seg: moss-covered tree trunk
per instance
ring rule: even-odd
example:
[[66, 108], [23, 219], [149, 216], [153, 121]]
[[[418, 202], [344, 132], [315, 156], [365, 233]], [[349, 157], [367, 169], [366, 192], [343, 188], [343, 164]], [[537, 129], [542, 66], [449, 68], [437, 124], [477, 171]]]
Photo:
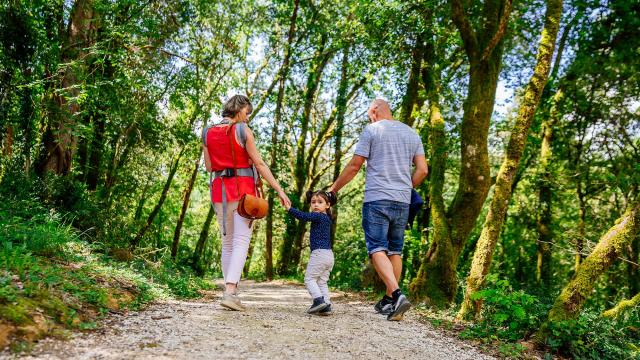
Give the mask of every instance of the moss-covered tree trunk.
[[464, 318], [475, 312], [479, 313], [481, 302], [477, 300], [472, 300], [472, 296], [480, 289], [490, 268], [495, 248], [505, 219], [505, 215], [512, 193], [512, 184], [520, 163], [527, 139], [529, 130], [549, 75], [557, 35], [560, 23], [562, 8], [562, 0], [548, 0], [545, 21], [538, 49], [536, 66], [523, 96], [514, 127], [512, 130], [506, 153], [497, 177], [492, 200], [489, 209], [473, 258], [470, 273], [467, 279], [467, 289], [462, 306], [458, 314], [458, 318]]
[[640, 293], [637, 293], [634, 297], [620, 301], [617, 305], [603, 313], [602, 316], [611, 318], [615, 318], [623, 314], [626, 310], [634, 308], [640, 305]]
[[[433, 230], [433, 241], [426, 254], [416, 276], [410, 285], [410, 291], [413, 296], [420, 297], [429, 296], [430, 299], [444, 298], [444, 292], [440, 284], [444, 284], [446, 279], [455, 278], [456, 274], [447, 272], [450, 267], [443, 263], [454, 256], [451, 248], [450, 233], [443, 196], [447, 155], [445, 124], [444, 119], [441, 114], [438, 88], [439, 74], [434, 68], [435, 56], [433, 46], [429, 43], [425, 61], [425, 70], [422, 75], [429, 104], [429, 115], [430, 133], [429, 137], [430, 159], [430, 179], [431, 219]], [[436, 268], [443, 271], [430, 271]]]
[[592, 253], [581, 263], [573, 277], [565, 287], [556, 299], [552, 308], [549, 313], [547, 322], [538, 335], [544, 338], [548, 323], [571, 319], [577, 317], [585, 302], [590, 295], [597, 281], [619, 257], [625, 256], [632, 242], [640, 230], [640, 201], [636, 200], [606, 233], [601, 237]]
[[[435, 306], [443, 306], [453, 301], [457, 291], [457, 283], [456, 270], [458, 258], [479, 215], [491, 185], [489, 166], [487, 139], [490, 119], [493, 111], [496, 90], [503, 52], [503, 41], [511, 9], [511, 2], [507, 0], [491, 0], [485, 2], [478, 22], [480, 28], [476, 30], [468, 18], [462, 2], [458, 0], [450, 0], [453, 21], [459, 30], [470, 65], [468, 90], [461, 127], [461, 165], [457, 191], [450, 207], [445, 212], [441, 191], [434, 191], [433, 177], [444, 177], [444, 166], [436, 170], [435, 163], [444, 161], [433, 156], [442, 157], [447, 151], [432, 149], [432, 184], [431, 195], [434, 229], [432, 242], [419, 271], [411, 286], [413, 296], [422, 299]], [[440, 130], [432, 122], [432, 136], [442, 136]], [[437, 170], [443, 173], [436, 175]]]

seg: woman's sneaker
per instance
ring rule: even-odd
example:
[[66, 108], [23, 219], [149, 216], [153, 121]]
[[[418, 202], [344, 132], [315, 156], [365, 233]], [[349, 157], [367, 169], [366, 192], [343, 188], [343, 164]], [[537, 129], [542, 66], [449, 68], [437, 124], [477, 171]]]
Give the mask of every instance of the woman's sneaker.
[[404, 313], [410, 309], [411, 304], [408, 300], [405, 295], [401, 294], [398, 298], [393, 304], [391, 313], [388, 313], [387, 320], [392, 321], [398, 321], [402, 320]]
[[323, 297], [318, 297], [313, 299], [313, 303], [312, 304], [307, 311], [307, 313], [312, 314], [318, 313], [320, 311], [324, 309], [330, 305], [325, 302]]
[[223, 295], [220, 305], [230, 310], [239, 311], [245, 311], [246, 309], [244, 305], [241, 302], [237, 295], [224, 292]]
[[332, 307], [331, 303], [330, 305], [329, 303], [328, 306], [323, 309], [319, 311], [318, 311], [317, 315], [324, 316], [328, 316], [332, 314], [333, 314]]

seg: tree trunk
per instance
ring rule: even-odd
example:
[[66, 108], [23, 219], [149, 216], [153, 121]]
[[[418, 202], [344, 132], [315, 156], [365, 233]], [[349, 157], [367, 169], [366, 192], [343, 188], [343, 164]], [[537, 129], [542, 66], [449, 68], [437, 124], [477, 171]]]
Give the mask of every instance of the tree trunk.
[[138, 245], [145, 234], [150, 227], [161, 208], [163, 204], [166, 199], [171, 184], [178, 167], [180, 159], [185, 149], [183, 148], [172, 165], [168, 176], [161, 194], [159, 201], [151, 212], [144, 226], [140, 230], [136, 236], [131, 242], [130, 246], [132, 250]]
[[[327, 38], [325, 34], [322, 37], [314, 59], [310, 65], [306, 83], [304, 101], [303, 112], [300, 118], [300, 133], [296, 147], [296, 159], [294, 167], [294, 178], [295, 188], [292, 201], [294, 206], [304, 211], [300, 207], [303, 203], [301, 200], [305, 187], [308, 176], [309, 164], [305, 155], [306, 151], [308, 133], [311, 120], [311, 111], [320, 85], [323, 72], [331, 56], [325, 53]], [[303, 221], [301, 226], [294, 219], [288, 218], [286, 231], [284, 237], [279, 268], [279, 274], [289, 274], [291, 268], [299, 263], [301, 248], [297, 247], [301, 241], [300, 237], [304, 231], [305, 225]]]
[[135, 221], [139, 220], [142, 215], [143, 210], [147, 199], [147, 192], [150, 186], [150, 181], [147, 180], [144, 187], [142, 195], [139, 201], [134, 214], [134, 221]]
[[200, 233], [199, 239], [196, 245], [192, 259], [192, 267], [197, 274], [201, 276], [204, 274], [205, 268], [201, 263], [201, 259], [205, 249], [207, 241], [209, 237], [209, 230], [213, 219], [215, 214], [214, 206], [210, 206], [208, 211], [207, 216]]
[[101, 162], [103, 153], [105, 128], [105, 120], [103, 114], [95, 114], [93, 122], [94, 126], [93, 136], [88, 164], [86, 180], [88, 190], [93, 190], [97, 189], [100, 174]]
[[[414, 297], [425, 300], [431, 305], [441, 307], [452, 302], [457, 292], [457, 281], [456, 270], [459, 256], [481, 211], [491, 185], [487, 141], [490, 118], [493, 112], [495, 97], [503, 50], [503, 40], [511, 7], [510, 1], [502, 0], [485, 1], [482, 13], [482, 29], [475, 31], [467, 16], [460, 0], [450, 0], [453, 20], [459, 30], [470, 65], [470, 77], [467, 97], [464, 103], [464, 112], [461, 128], [461, 158], [458, 188], [449, 209], [445, 213], [441, 190], [435, 191], [431, 188], [432, 213], [434, 228], [433, 239], [416, 278], [411, 287]], [[443, 136], [444, 126], [440, 131], [432, 122], [432, 136]], [[444, 177], [444, 165], [437, 170], [443, 173], [435, 175], [435, 165], [432, 165], [432, 177]], [[443, 157], [446, 151], [432, 149], [432, 155]], [[440, 162], [444, 160], [432, 158], [431, 163]], [[432, 68], [435, 60], [426, 63]]]
[[470, 273], [467, 279], [467, 288], [462, 306], [458, 314], [458, 318], [465, 318], [474, 313], [479, 314], [482, 304], [480, 300], [472, 300], [473, 295], [483, 286], [486, 276], [489, 272], [494, 252], [505, 218], [506, 211], [512, 194], [512, 186], [526, 143], [530, 127], [547, 81], [550, 69], [562, 12], [562, 0], [548, 0], [544, 26], [542, 33], [537, 55], [537, 61], [533, 74], [525, 91], [509, 141], [504, 159], [497, 177], [492, 200], [472, 262]]
[[554, 236], [551, 229], [552, 213], [551, 207], [553, 190], [553, 177], [549, 165], [552, 155], [553, 129], [557, 120], [557, 105], [561, 100], [563, 96], [563, 92], [560, 88], [553, 97], [549, 118], [544, 121], [542, 125], [542, 141], [540, 153], [539, 180], [538, 189], [539, 209], [536, 225], [538, 233], [537, 254], [536, 277], [538, 284], [545, 286], [549, 284], [551, 272], [551, 249]]
[[414, 47], [412, 50], [412, 61], [406, 90], [401, 103], [399, 120], [412, 127], [415, 119], [412, 115], [414, 107], [417, 102], [418, 92], [420, 85], [420, 76], [423, 57], [424, 59], [425, 45], [424, 34], [420, 33], [416, 39]]
[[[246, 278], [248, 277], [251, 265], [253, 255], [255, 240], [254, 238], [252, 242], [251, 240], [248, 249], [247, 256], [243, 270], [243, 277]], [[259, 221], [254, 223], [254, 228], [252, 233], [252, 237], [256, 238], [259, 231], [259, 230], [261, 222], [260, 223]]]
[[423, 80], [429, 103], [429, 116], [430, 130], [429, 140], [430, 156], [430, 187], [429, 191], [431, 219], [433, 229], [432, 242], [409, 289], [412, 295], [417, 298], [424, 298], [428, 295], [427, 301], [443, 303], [444, 294], [456, 291], [452, 289], [442, 289], [443, 285], [448, 286], [443, 280], [447, 278], [455, 278], [455, 272], [451, 274], [447, 273], [448, 269], [442, 262], [452, 261], [453, 254], [451, 246], [450, 228], [447, 220], [443, 195], [447, 157], [447, 147], [445, 127], [445, 123], [440, 111], [438, 86], [439, 80], [439, 73], [435, 72], [434, 65], [435, 59], [433, 45], [429, 43], [426, 53], [428, 57], [425, 62], [425, 70], [423, 74]]
[[270, 189], [268, 200], [269, 209], [271, 209], [268, 214], [266, 219], [265, 242], [265, 275], [268, 281], [272, 281], [274, 276], [273, 267], [273, 217], [274, 195]]
[[[72, 8], [68, 25], [64, 49], [61, 58], [61, 64], [70, 64], [63, 72], [60, 87], [65, 93], [53, 92], [50, 104], [50, 115], [52, 120], [44, 135], [45, 152], [40, 173], [51, 171], [57, 174], [68, 174], [71, 169], [71, 163], [77, 140], [74, 131], [76, 126], [74, 116], [79, 112], [79, 106], [75, 99], [79, 94], [79, 90], [76, 86], [84, 69], [86, 50], [95, 41], [94, 36], [97, 26], [97, 16], [92, 0], [76, 0]], [[79, 61], [80, 65], [72, 63]]]
[[579, 202], [579, 214], [578, 235], [576, 241], [576, 251], [574, 265], [574, 269], [576, 272], [582, 261], [582, 253], [584, 245], [584, 240], [586, 236], [586, 216], [587, 212], [586, 207], [586, 195], [582, 188], [582, 179], [577, 179], [577, 186], [576, 190]]
[[552, 308], [549, 313], [547, 322], [538, 335], [542, 336], [546, 335], [548, 323], [572, 319], [578, 316], [585, 302], [590, 295], [599, 277], [607, 271], [617, 258], [623, 256], [626, 250], [638, 234], [640, 227], [640, 201], [635, 201], [625, 213], [600, 239], [594, 250], [580, 265], [573, 277], [556, 299]]
[[[341, 69], [341, 76], [337, 94], [336, 105], [336, 123], [333, 134], [334, 146], [334, 166], [332, 178], [332, 183], [336, 181], [339, 176], [342, 167], [341, 164], [343, 155], [342, 150], [342, 141], [344, 129], [345, 117], [348, 99], [347, 88], [349, 80], [348, 74], [349, 60], [351, 45], [349, 44], [344, 48]], [[332, 219], [333, 225], [331, 229], [331, 245], [333, 246], [335, 242], [338, 215], [339, 213], [338, 205], [337, 204], [332, 207]]]
[[626, 300], [626, 299], [621, 301], [614, 307], [606, 311], [602, 315], [603, 317], [616, 318], [622, 314], [628, 309], [636, 308], [640, 303], [640, 293], [637, 293], [633, 298]]
[[640, 293], [640, 235], [638, 235], [634, 240], [631, 247], [630, 261], [633, 263], [627, 263], [628, 268], [629, 290], [630, 294], [635, 294]]
[[[284, 50], [284, 57], [280, 73], [279, 85], [275, 111], [271, 142], [270, 161], [269, 167], [273, 173], [277, 173], [278, 163], [278, 132], [282, 116], [282, 111], [286, 86], [286, 81], [288, 77], [290, 59], [292, 50], [291, 49], [295, 33], [296, 23], [299, 7], [299, 0], [294, 0], [294, 8], [290, 19], [287, 44]], [[268, 203], [270, 211], [268, 212], [266, 221], [265, 244], [265, 272], [267, 280], [272, 280], [274, 275], [273, 270], [273, 210], [275, 193], [271, 188], [268, 192]]]
[[367, 261], [361, 272], [360, 280], [362, 288], [372, 288], [374, 291], [379, 292], [385, 291], [386, 287], [384, 283], [379, 276], [370, 260]]
[[5, 156], [7, 159], [11, 158], [12, 154], [13, 141], [14, 137], [13, 126], [12, 124], [7, 124], [6, 135], [5, 139], [4, 140], [4, 147], [3, 151]]
[[188, 207], [191, 193], [197, 177], [200, 161], [199, 157], [195, 162], [195, 166], [188, 183], [184, 193], [183, 203], [179, 217], [175, 228], [171, 251], [171, 257], [175, 260], [177, 254], [179, 243], [180, 238], [181, 230]]

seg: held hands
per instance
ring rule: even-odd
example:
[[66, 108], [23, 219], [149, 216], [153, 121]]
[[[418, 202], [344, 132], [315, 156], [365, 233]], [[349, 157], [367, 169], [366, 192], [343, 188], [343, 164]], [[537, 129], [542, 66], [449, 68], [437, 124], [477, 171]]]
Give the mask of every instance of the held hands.
[[281, 190], [278, 194], [281, 203], [283, 207], [285, 207], [286, 210], [289, 210], [291, 207], [291, 202], [286, 194], [282, 191]]
[[329, 190], [325, 192], [331, 205], [335, 205], [336, 204], [338, 199], [337, 196], [336, 192], [335, 192], [330, 189]]

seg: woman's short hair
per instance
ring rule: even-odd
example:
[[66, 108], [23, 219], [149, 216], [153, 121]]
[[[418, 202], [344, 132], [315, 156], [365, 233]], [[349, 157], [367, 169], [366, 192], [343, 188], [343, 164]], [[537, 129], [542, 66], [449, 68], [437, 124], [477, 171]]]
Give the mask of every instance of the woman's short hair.
[[246, 96], [242, 95], [235, 95], [228, 99], [223, 106], [222, 117], [225, 118], [231, 118], [235, 117], [237, 113], [247, 106], [249, 107], [248, 112], [251, 113], [253, 109], [250, 99]]

